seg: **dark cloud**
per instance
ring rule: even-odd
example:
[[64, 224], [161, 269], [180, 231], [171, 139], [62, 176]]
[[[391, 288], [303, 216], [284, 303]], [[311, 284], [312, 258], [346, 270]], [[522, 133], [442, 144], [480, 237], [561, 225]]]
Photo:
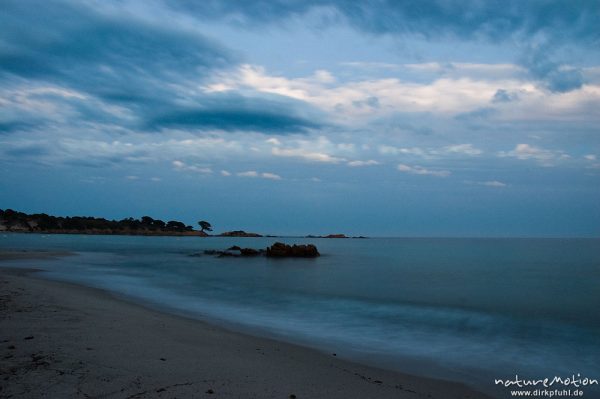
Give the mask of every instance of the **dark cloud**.
[[46, 146], [39, 144], [27, 144], [25, 145], [19, 145], [3, 150], [4, 154], [15, 158], [19, 158], [23, 157], [26, 158], [42, 156], [49, 154], [50, 152]]
[[[149, 126], [156, 128], [169, 126], [273, 131], [286, 130], [297, 132], [316, 124], [297, 115], [291, 104], [278, 104], [276, 100], [267, 101], [255, 100], [250, 106], [242, 97], [216, 102], [214, 96], [199, 93], [197, 87], [213, 70], [236, 66], [239, 60], [234, 53], [202, 35], [182, 28], [173, 23], [151, 23], [137, 19], [131, 15], [119, 14], [84, 6], [79, 2], [59, 1], [3, 1], [0, 19], [0, 77], [6, 85], [23, 80], [71, 89], [90, 97], [85, 99], [53, 97], [51, 102], [77, 112], [81, 120], [105, 123], [120, 117], [109, 112], [113, 104], [127, 110], [127, 117], [119, 121], [120, 125], [142, 128]], [[0, 131], [13, 131], [24, 126], [21, 122], [0, 124]], [[294, 106], [302, 107], [303, 103], [297, 102]]]
[[580, 68], [571, 68], [567, 69], [558, 62], [553, 59], [553, 49], [551, 45], [547, 44], [532, 46], [523, 54], [521, 62], [531, 73], [536, 78], [542, 81], [548, 89], [554, 92], [566, 92], [580, 88], [584, 83], [583, 75]]
[[[594, 43], [598, 42], [600, 34], [596, 26], [600, 11], [597, 0], [574, 0], [570, 1], [556, 0], [537, 1], [475, 0], [433, 0], [411, 1], [385, 0], [358, 1], [348, 0], [260, 0], [250, 1], [240, 0], [234, 1], [206, 0], [202, 2], [191, 2], [183, 0], [175, 0], [167, 3], [176, 8], [194, 12], [200, 17], [232, 17], [238, 23], [252, 24], [257, 23], [274, 22], [304, 14], [318, 7], [334, 9], [349, 23], [366, 31], [379, 34], [386, 33], [413, 33], [433, 39], [449, 35], [469, 40], [478, 39], [498, 41], [511, 40], [517, 35], [521, 37], [535, 35], [542, 32], [560, 41], [576, 39]], [[240, 15], [246, 19], [240, 21]]]
[[271, 114], [259, 110], [235, 109], [228, 108], [226, 109], [200, 109], [180, 110], [170, 114], [155, 118], [150, 121], [150, 126], [155, 128], [162, 127], [176, 127], [193, 128], [197, 127], [230, 130], [255, 130], [260, 132], [277, 133], [286, 133], [303, 131], [308, 127], [317, 127], [317, 125], [301, 119], [289, 116], [278, 114]]
[[549, 1], [519, 1], [491, 0], [487, 1], [467, 0], [429, 0], [417, 2], [386, 0], [371, 2], [345, 2], [344, 7], [339, 8], [349, 19], [352, 23], [366, 30], [377, 33], [415, 33], [431, 39], [449, 35], [467, 40], [480, 39], [495, 41], [511, 40], [517, 37], [528, 37], [541, 33], [546, 34], [561, 40], [575, 39], [596, 42], [600, 36], [595, 23], [600, 13], [597, 1], [575, 1], [567, 2], [559, 0]]
[[[594, 47], [600, 45], [600, 31], [597, 27], [600, 16], [600, 6], [597, 0], [548, 0], [544, 1], [468, 0], [432, 0], [410, 1], [386, 0], [359, 1], [347, 0], [315, 0], [301, 1], [289, 0], [223, 1], [211, 0], [193, 3], [181, 0], [173, 3], [179, 9], [190, 10], [200, 16], [231, 18], [238, 23], [261, 25], [268, 22], [279, 23], [283, 19], [297, 16], [319, 7], [336, 10], [340, 20], [366, 32], [374, 34], [415, 35], [432, 41], [454, 39], [475, 41], [523, 43], [521, 65], [526, 67], [536, 79], [540, 80], [552, 91], [563, 92], [579, 88], [583, 83], [581, 72], [577, 70], [564, 71], [560, 69], [560, 64], [574, 61], [563, 57], [561, 62], [549, 62], [557, 48], [572, 46]], [[530, 60], [533, 43], [544, 43], [542, 50], [533, 52], [535, 60]], [[240, 21], [240, 14], [245, 18]]]
[[187, 128], [210, 128], [226, 130], [251, 130], [275, 134], [297, 133], [306, 131], [308, 129], [322, 127], [323, 123], [319, 122], [322, 118], [312, 109], [303, 103], [284, 99], [272, 99], [279, 96], [271, 96], [271, 99], [242, 97], [238, 95], [215, 95], [203, 98], [202, 106], [184, 108], [176, 108], [149, 119], [148, 128], [153, 129], [158, 129], [166, 127]]
[[4, 134], [16, 132], [28, 129], [36, 125], [30, 122], [18, 121], [0, 121], [0, 134]]
[[100, 12], [68, 2], [56, 1], [23, 2], [19, 1], [3, 1], [3, 11], [0, 18], [3, 39], [0, 48], [0, 68], [4, 71], [23, 77], [41, 79], [74, 88], [102, 97], [131, 96], [133, 92], [137, 97], [152, 96], [156, 89], [168, 82], [179, 82], [184, 77], [203, 72], [210, 68], [228, 65], [235, 61], [235, 57], [226, 50], [210, 40], [197, 34], [184, 31], [168, 24], [160, 25], [151, 24], [138, 20]]

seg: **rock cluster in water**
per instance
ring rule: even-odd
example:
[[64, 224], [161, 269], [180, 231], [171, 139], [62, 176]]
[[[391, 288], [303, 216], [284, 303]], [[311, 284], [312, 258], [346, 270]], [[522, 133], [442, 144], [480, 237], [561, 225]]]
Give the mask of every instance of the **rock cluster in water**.
[[267, 248], [266, 256], [273, 257], [316, 257], [320, 256], [320, 255], [315, 245], [309, 244], [297, 245], [295, 244], [291, 246], [280, 242], [275, 242], [271, 247]]
[[218, 257], [250, 257], [264, 255], [268, 257], [282, 258], [289, 257], [293, 257], [312, 258], [320, 256], [320, 254], [315, 245], [310, 244], [292, 245], [291, 246], [280, 242], [277, 242], [266, 249], [242, 248], [238, 246], [233, 246], [224, 251], [218, 250], [205, 250], [203, 254], [210, 255], [215, 255]]

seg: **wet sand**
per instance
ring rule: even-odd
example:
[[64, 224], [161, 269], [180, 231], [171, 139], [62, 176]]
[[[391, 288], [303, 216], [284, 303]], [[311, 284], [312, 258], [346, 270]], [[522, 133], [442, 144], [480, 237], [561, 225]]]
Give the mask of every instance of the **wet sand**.
[[0, 268], [0, 397], [13, 398], [175, 398], [438, 398], [443, 399], [488, 397], [460, 384], [408, 375], [361, 365], [310, 349], [269, 339], [237, 333], [196, 320], [168, 314], [130, 303], [101, 290], [41, 279], [31, 270]]

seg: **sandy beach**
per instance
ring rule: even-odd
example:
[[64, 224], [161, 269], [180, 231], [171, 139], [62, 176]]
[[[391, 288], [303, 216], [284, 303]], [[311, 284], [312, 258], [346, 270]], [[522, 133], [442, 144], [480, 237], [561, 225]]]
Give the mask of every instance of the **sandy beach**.
[[164, 313], [133, 304], [100, 290], [40, 278], [31, 270], [0, 268], [1, 297], [0, 362], [0, 397], [11, 398], [85, 398], [194, 398], [198, 397], [237, 398], [481, 398], [487, 397], [460, 384], [412, 376], [365, 366], [342, 360], [333, 355], [294, 345], [234, 332], [199, 321]]

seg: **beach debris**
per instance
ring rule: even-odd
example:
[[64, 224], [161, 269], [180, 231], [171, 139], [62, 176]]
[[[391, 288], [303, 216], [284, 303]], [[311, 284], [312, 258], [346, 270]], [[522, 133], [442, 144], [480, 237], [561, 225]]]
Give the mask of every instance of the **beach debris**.
[[29, 340], [34, 339], [34, 336], [28, 336], [23, 339], [25, 340]]

